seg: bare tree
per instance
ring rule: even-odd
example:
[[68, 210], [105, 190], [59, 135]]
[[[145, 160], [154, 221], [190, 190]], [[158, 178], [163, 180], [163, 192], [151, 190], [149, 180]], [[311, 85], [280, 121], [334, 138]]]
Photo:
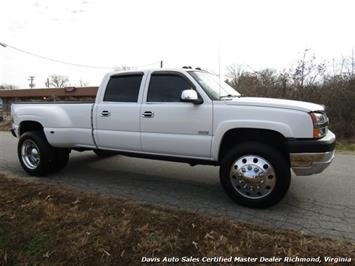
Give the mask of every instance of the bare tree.
[[267, 86], [271, 87], [272, 86], [276, 86], [278, 79], [279, 74], [273, 69], [267, 68], [256, 72], [257, 76], [261, 86]]
[[324, 62], [320, 63], [316, 63], [316, 58], [314, 54], [308, 59], [306, 58], [307, 52], [311, 49], [305, 49], [302, 59], [298, 60], [297, 65], [289, 70], [290, 75], [292, 79], [293, 86], [297, 88], [303, 88], [307, 86], [315, 85], [318, 80], [324, 78], [325, 73], [327, 70], [326, 64]]
[[242, 66], [234, 64], [231, 65], [227, 67], [227, 72], [226, 76], [228, 77], [229, 81], [229, 82], [234, 88], [238, 89], [239, 85], [239, 82], [241, 77], [244, 73], [245, 72], [242, 67]]
[[89, 82], [81, 80], [79, 80], [79, 86], [81, 87], [85, 87], [89, 86]]
[[0, 90], [12, 90], [17, 89], [17, 86], [13, 85], [3, 84], [1, 85], [0, 86]]
[[231, 65], [227, 70], [228, 82], [243, 95], [282, 98], [315, 102], [326, 105], [327, 107], [327, 113], [332, 121], [331, 128], [341, 140], [355, 140], [355, 84], [353, 56], [348, 58], [342, 58], [339, 60], [333, 60], [332, 69], [330, 64], [323, 60], [319, 62], [314, 55], [308, 55], [306, 50], [297, 62], [297, 64], [281, 71], [277, 71], [270, 69], [265, 69], [257, 71], [246, 71], [235, 65]]
[[69, 80], [70, 79], [66, 76], [62, 75], [53, 74], [51, 75], [50, 75], [48, 79], [49, 79], [49, 86], [51, 87], [58, 88], [62, 88], [68, 86]]

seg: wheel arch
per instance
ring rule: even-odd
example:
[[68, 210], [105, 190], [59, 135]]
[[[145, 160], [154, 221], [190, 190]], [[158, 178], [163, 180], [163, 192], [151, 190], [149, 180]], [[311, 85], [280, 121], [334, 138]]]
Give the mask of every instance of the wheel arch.
[[19, 125], [18, 131], [19, 135], [20, 136], [25, 133], [29, 131], [39, 131], [44, 132], [44, 128], [42, 124], [40, 122], [31, 120], [25, 120], [27, 121], [22, 121]]
[[284, 135], [277, 131], [268, 129], [252, 128], [233, 128], [226, 131], [221, 139], [218, 151], [218, 156], [217, 156], [219, 163], [229, 150], [239, 144], [244, 142], [251, 141], [260, 142], [271, 145], [282, 153], [289, 162], [289, 155], [287, 143], [286, 139]]

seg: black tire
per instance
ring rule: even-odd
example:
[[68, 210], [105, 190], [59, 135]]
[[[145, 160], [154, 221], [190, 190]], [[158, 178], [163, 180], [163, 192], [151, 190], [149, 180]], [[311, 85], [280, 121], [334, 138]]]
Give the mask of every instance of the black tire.
[[[51, 172], [51, 167], [53, 164], [54, 154], [53, 149], [47, 140], [43, 132], [39, 131], [29, 131], [20, 136], [18, 144], [18, 157], [22, 167], [29, 175], [34, 176], [45, 176]], [[28, 164], [22, 155], [22, 150], [27, 144], [25, 143], [33, 143], [38, 150], [39, 161], [35, 167], [29, 167]]]
[[97, 150], [93, 150], [96, 155], [101, 158], [105, 158], [117, 155], [117, 153], [113, 151], [104, 150], [100, 150], [96, 149]]
[[[291, 178], [290, 167], [288, 161], [281, 152], [269, 145], [257, 142], [245, 142], [247, 143], [240, 144], [230, 150], [222, 160], [220, 170], [220, 179], [222, 186], [227, 194], [236, 202], [241, 205], [252, 208], [266, 208], [276, 204], [281, 200], [289, 189]], [[260, 193], [260, 198], [251, 198], [239, 191], [234, 187], [231, 178], [236, 179], [235, 175], [231, 174], [232, 167], [236, 161], [244, 156], [248, 156], [249, 155], [255, 155], [266, 160], [270, 163], [275, 175], [273, 182], [273, 187], [265, 196]], [[246, 160], [242, 159], [247, 168], [249, 165]], [[238, 182], [241, 182], [242, 177], [238, 177]], [[238, 185], [238, 184], [237, 181], [234, 182]]]
[[51, 170], [50, 168], [51, 173], [59, 172], [61, 170], [66, 166], [69, 160], [69, 150], [65, 149], [61, 149], [57, 148], [58, 149], [54, 149], [54, 160], [52, 161]]

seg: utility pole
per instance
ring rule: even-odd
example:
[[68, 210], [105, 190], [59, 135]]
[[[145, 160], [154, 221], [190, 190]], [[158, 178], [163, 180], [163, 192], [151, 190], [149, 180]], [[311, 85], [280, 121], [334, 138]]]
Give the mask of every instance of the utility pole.
[[160, 68], [163, 68], [163, 60], [161, 60], [160, 63]]
[[28, 80], [30, 81], [29, 87], [32, 89], [35, 85], [34, 82], [35, 76], [29, 76]]
[[50, 86], [50, 84], [49, 79], [48, 77], [45, 83], [45, 85], [48, 89]]

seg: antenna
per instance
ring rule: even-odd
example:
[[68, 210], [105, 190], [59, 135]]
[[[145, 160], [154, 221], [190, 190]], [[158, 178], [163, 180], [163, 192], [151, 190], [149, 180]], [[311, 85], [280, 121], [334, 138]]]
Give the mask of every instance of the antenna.
[[220, 48], [218, 51], [218, 62], [219, 74], [218, 72], [219, 80], [219, 99], [221, 96], [221, 63]]
[[355, 66], [354, 62], [355, 64], [354, 59], [354, 48], [352, 48], [352, 55], [351, 70], [351, 77], [355, 76], [354, 75], [354, 67]]

